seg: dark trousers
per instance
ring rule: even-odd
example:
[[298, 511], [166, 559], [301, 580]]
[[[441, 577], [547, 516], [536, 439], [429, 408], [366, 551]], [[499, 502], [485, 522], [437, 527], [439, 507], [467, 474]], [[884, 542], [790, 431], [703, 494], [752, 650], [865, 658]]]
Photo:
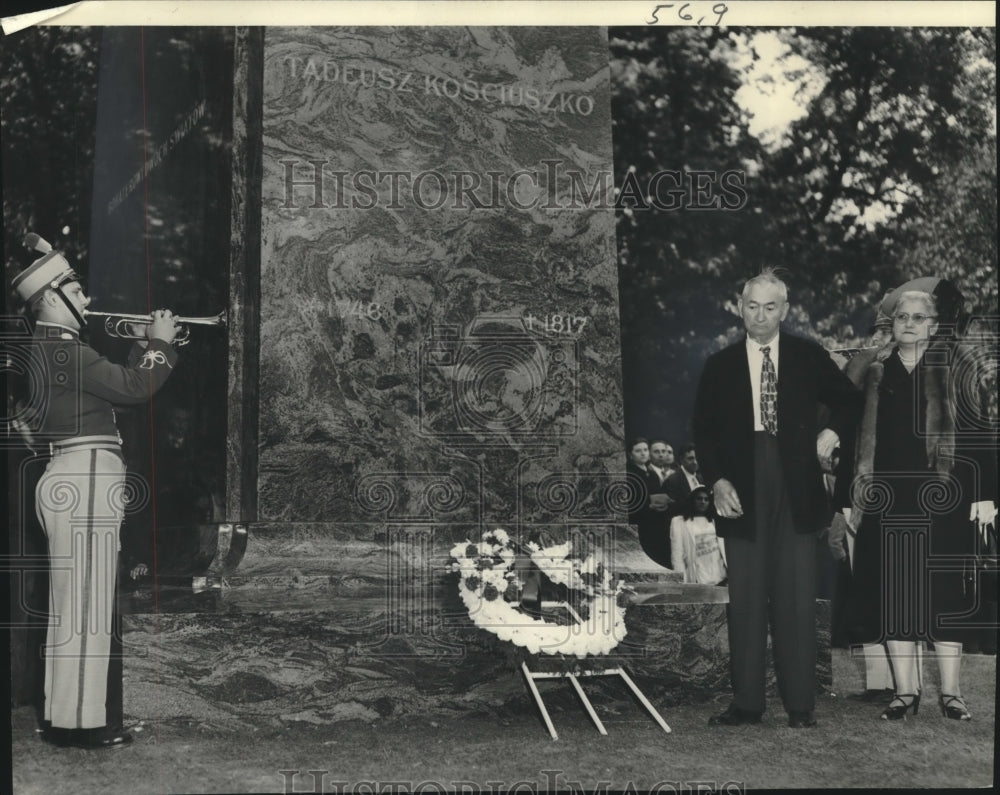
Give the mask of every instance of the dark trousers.
[[730, 602], [728, 612], [728, 625], [735, 707], [754, 712], [764, 712], [765, 706], [766, 643], [769, 624], [778, 685], [785, 711], [812, 711], [815, 702], [816, 630], [816, 599], [815, 534], [796, 534], [787, 496], [777, 441], [765, 433], [756, 433], [755, 438], [755, 514], [756, 534], [754, 539], [726, 538]]
[[667, 568], [671, 568], [671, 553], [669, 529], [665, 519], [661, 518], [667, 514], [650, 516], [638, 524], [638, 534], [641, 547], [648, 557]]

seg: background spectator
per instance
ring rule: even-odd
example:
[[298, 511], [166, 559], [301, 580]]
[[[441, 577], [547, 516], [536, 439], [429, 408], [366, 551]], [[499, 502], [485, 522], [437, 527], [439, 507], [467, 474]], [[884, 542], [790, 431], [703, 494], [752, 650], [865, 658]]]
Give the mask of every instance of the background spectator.
[[649, 466], [649, 445], [647, 440], [638, 436], [629, 446], [629, 456], [626, 467], [629, 477], [638, 493], [636, 499], [636, 507], [629, 515], [629, 521], [637, 526], [640, 544], [646, 555], [664, 567], [670, 568], [670, 549], [668, 527], [666, 523], [666, 512], [670, 500], [662, 490], [662, 486], [657, 475]]
[[655, 439], [650, 442], [650, 466], [657, 475], [661, 484], [676, 470], [674, 453], [673, 448], [669, 443], [661, 439]]
[[665, 486], [667, 493], [675, 503], [675, 507], [689, 495], [694, 489], [703, 484], [698, 474], [698, 462], [694, 445], [689, 443], [680, 448], [680, 467], [668, 477]]
[[680, 502], [680, 509], [671, 521], [670, 531], [673, 568], [684, 573], [684, 582], [714, 585], [724, 585], [726, 581], [726, 566], [723, 540], [717, 537], [714, 520], [715, 514], [708, 487], [698, 486]]

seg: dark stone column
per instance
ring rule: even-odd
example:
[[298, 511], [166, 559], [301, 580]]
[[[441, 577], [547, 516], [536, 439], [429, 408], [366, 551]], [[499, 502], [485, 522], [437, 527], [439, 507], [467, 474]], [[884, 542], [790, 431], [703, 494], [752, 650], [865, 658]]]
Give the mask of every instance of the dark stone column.
[[[230, 247], [230, 145], [233, 110], [233, 30], [229, 28], [122, 28], [104, 29], [99, 77], [88, 287], [94, 310], [142, 315], [163, 307], [188, 318], [213, 317], [227, 309]], [[128, 564], [143, 562], [160, 574], [170, 573], [174, 561], [190, 558], [198, 549], [193, 526], [224, 520], [226, 421], [226, 331], [222, 328], [190, 324], [190, 341], [183, 347], [170, 379], [149, 401], [115, 410], [136, 495], [123, 522], [123, 553]], [[98, 320], [89, 323], [93, 347], [114, 361], [124, 362], [132, 343], [110, 340]]]
[[257, 519], [260, 290], [260, 257], [261, 245], [260, 214], [262, 162], [262, 106], [263, 28], [237, 28], [234, 50], [234, 79], [231, 224], [232, 238], [229, 278], [228, 424], [226, 458], [226, 517], [245, 522]]

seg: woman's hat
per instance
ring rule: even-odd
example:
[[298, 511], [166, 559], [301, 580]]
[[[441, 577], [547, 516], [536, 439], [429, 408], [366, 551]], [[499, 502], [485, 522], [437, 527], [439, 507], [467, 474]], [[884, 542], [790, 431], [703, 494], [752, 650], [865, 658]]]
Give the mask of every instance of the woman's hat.
[[[893, 325], [893, 319], [891, 311], [889, 311], [890, 299], [893, 295], [894, 290], [888, 290], [885, 294], [877, 309], [876, 316], [872, 326], [869, 331], [870, 335], [881, 329], [891, 329]], [[893, 301], [893, 309], [895, 303]]]
[[965, 302], [962, 294], [951, 280], [938, 277], [928, 276], [913, 279], [899, 286], [886, 296], [879, 310], [892, 318], [900, 297], [903, 293], [913, 291], [926, 292], [934, 297], [938, 319], [941, 324], [963, 326], [965, 318]]

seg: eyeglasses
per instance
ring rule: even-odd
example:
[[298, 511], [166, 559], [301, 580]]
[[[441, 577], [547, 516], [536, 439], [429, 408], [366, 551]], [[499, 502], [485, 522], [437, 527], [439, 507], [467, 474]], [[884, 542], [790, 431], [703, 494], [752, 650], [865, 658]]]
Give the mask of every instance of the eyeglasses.
[[919, 313], [912, 314], [906, 313], [899, 313], [894, 316], [894, 321], [899, 323], [906, 324], [911, 318], [916, 325], [920, 325], [937, 317], [938, 316]]

